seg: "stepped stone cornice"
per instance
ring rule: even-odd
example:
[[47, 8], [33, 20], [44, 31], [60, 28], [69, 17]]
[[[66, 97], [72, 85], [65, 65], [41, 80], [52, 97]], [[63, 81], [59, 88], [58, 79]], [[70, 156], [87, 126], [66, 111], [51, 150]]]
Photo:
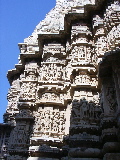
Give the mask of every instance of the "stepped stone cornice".
[[[80, 0], [82, 1], [74, 0], [69, 0], [71, 1], [65, 0], [56, 0], [56, 6], [46, 15], [45, 19], [40, 22], [36, 27], [32, 34], [32, 35], [27, 38], [24, 39], [24, 43], [18, 43], [18, 44], [20, 51], [19, 59], [19, 63], [15, 65], [15, 69], [9, 70], [8, 71], [7, 76], [10, 83], [11, 83], [14, 76], [18, 74], [19, 75], [24, 68], [26, 58], [39, 58], [41, 61], [41, 57], [43, 45], [43, 41], [46, 39], [48, 40], [52, 38], [54, 39], [56, 38], [61, 39], [65, 38], [66, 34], [68, 34], [70, 27], [71, 21], [77, 19], [77, 18], [81, 18], [85, 19], [89, 14], [89, 11], [94, 10], [94, 11], [101, 7], [102, 3], [107, 1], [105, 0]], [[32, 47], [32, 52], [31, 50]]]

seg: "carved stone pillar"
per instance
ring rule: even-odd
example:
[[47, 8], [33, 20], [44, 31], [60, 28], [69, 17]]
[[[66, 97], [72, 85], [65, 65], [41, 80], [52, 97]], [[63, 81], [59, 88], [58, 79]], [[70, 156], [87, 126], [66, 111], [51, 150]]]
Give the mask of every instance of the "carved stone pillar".
[[[96, 73], [96, 67], [95, 69], [96, 60], [95, 56], [93, 43], [92, 40], [92, 34], [91, 29], [88, 24], [81, 21], [81, 22], [73, 24], [72, 23], [71, 36], [71, 52], [69, 55], [71, 67], [71, 77], [70, 75], [71, 83], [71, 93], [73, 96], [73, 101], [74, 99], [78, 99], [78, 100], [84, 97], [89, 101], [91, 100], [94, 101], [93, 99], [94, 95], [97, 95], [98, 89], [98, 81]], [[94, 94], [93, 92], [94, 89]]]
[[16, 124], [15, 120], [15, 116], [19, 113], [19, 108], [18, 110], [17, 102], [19, 98], [20, 88], [20, 82], [18, 77], [16, 77], [12, 80], [11, 85], [11, 87], [8, 92], [7, 96], [8, 104], [6, 112], [4, 115], [4, 122], [7, 123], [11, 124], [13, 126], [17, 125]]
[[[21, 160], [26, 159], [28, 156], [28, 150], [30, 143], [30, 136], [32, 132], [32, 128], [34, 117], [33, 119], [32, 113], [29, 108], [29, 106], [28, 106], [24, 104], [21, 104], [23, 105], [19, 107], [21, 108], [19, 114], [15, 117], [16, 121], [16, 126], [11, 133], [10, 137], [9, 144], [8, 148], [10, 156], [9, 154], [8, 159], [9, 160], [14, 159], [19, 160], [17, 159]], [[26, 108], [27, 106], [28, 108]]]
[[15, 116], [16, 124], [16, 125], [12, 132], [11, 132], [9, 144], [9, 148], [8, 148], [10, 156], [8, 156], [8, 160], [14, 159], [19, 160], [17, 159], [22, 160], [27, 159], [29, 153], [30, 137], [32, 133], [33, 129], [34, 118], [33, 115], [33, 111], [35, 107], [36, 93], [37, 82], [38, 72], [38, 68], [37, 62], [33, 61], [26, 63], [25, 68], [23, 75], [20, 76], [20, 91], [18, 101], [16, 102], [19, 110], [19, 113]]

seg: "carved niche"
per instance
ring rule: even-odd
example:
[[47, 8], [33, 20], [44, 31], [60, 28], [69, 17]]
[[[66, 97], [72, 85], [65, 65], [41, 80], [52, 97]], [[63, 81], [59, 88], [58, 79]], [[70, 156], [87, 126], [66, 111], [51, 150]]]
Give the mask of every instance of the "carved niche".
[[32, 61], [28, 63], [26, 63], [24, 73], [24, 77], [25, 75], [24, 79], [21, 80], [32, 81], [37, 81], [39, 71], [39, 67], [37, 63], [33, 61]]
[[37, 84], [32, 82], [25, 82], [21, 84], [20, 98], [18, 99], [23, 100], [35, 100], [36, 96], [36, 90]]
[[72, 50], [71, 54], [72, 58], [72, 61], [75, 62], [79, 62], [84, 60], [85, 61], [91, 62], [91, 55], [92, 51], [91, 47], [87, 46], [89, 47], [83, 46], [75, 46]]
[[42, 66], [42, 72], [41, 72], [39, 80], [42, 81], [54, 81], [63, 80], [64, 79], [63, 75], [64, 77], [63, 66], [56, 63], [44, 63]]

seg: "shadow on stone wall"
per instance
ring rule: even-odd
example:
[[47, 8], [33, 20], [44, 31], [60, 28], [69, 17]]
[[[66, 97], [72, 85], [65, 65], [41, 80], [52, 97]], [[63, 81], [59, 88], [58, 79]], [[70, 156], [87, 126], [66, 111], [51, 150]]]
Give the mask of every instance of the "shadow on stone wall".
[[73, 158], [101, 158], [102, 153], [101, 155], [102, 144], [100, 139], [101, 133], [100, 122], [100, 118], [102, 111], [100, 105], [96, 105], [93, 101], [88, 102], [85, 98], [79, 100], [74, 99], [72, 103], [72, 108], [71, 112], [70, 123], [69, 136], [63, 138], [68, 146], [68, 149], [65, 151], [68, 151], [68, 157]]
[[21, 108], [19, 114], [17, 114], [15, 118], [16, 120], [16, 125], [14, 129], [12, 131], [10, 135], [8, 149], [9, 154], [7, 158], [7, 160], [26, 160], [29, 154], [30, 138], [33, 131], [34, 116], [33, 118], [32, 113], [27, 106], [26, 104], [26, 108], [24, 104], [21, 105], [24, 106], [24, 108]]

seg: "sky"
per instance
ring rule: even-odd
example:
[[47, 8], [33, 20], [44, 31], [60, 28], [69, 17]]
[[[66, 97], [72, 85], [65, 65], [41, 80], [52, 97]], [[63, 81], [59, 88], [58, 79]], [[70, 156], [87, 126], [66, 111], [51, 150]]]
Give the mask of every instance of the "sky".
[[18, 62], [18, 56], [20, 52], [19, 53], [18, 43], [23, 43], [24, 39], [31, 35], [35, 28], [38, 23], [45, 18], [45, 15], [55, 6], [56, 0], [0, 0], [0, 123], [4, 122], [3, 121], [3, 114], [5, 113], [7, 106], [7, 96], [8, 90], [10, 87], [9, 83], [6, 76], [7, 75], [7, 71], [15, 68], [15, 64], [19, 63]]

